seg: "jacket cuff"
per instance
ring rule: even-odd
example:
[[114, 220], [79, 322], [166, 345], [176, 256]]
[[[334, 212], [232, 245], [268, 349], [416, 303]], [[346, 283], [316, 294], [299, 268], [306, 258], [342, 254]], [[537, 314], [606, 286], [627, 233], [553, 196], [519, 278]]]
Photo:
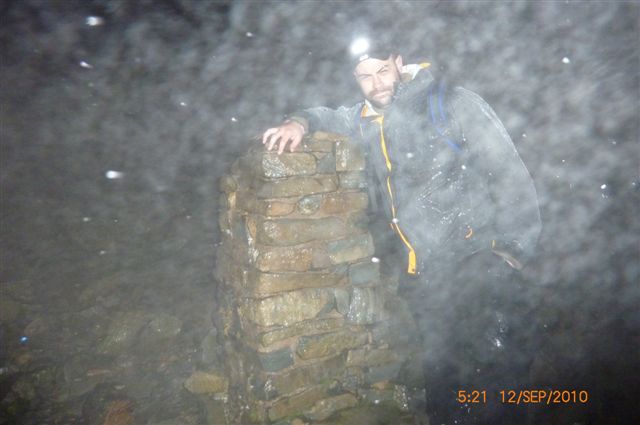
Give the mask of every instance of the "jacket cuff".
[[303, 128], [305, 134], [308, 133], [309, 129], [309, 123], [307, 119], [299, 116], [291, 116], [286, 118], [285, 123], [292, 122], [292, 121], [297, 123], [301, 125]]

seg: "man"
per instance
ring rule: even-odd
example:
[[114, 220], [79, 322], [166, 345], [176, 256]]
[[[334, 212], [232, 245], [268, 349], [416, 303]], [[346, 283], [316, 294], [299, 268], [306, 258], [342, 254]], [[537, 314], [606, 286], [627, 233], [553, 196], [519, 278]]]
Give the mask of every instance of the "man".
[[[384, 46], [372, 45], [366, 40], [357, 40], [352, 46], [353, 74], [365, 100], [349, 108], [341, 107], [335, 110], [323, 107], [311, 108], [294, 114], [280, 126], [268, 129], [263, 136], [263, 144], [281, 154], [288, 147], [293, 152], [305, 133], [318, 130], [345, 134], [363, 145], [367, 153], [368, 171], [377, 192], [370, 197], [377, 211], [382, 211], [395, 237], [402, 264], [404, 288], [424, 337], [428, 409], [436, 423], [452, 423], [456, 415], [464, 415], [464, 423], [495, 421], [500, 407], [493, 404], [502, 385], [514, 385], [509, 380], [517, 368], [526, 367], [526, 358], [513, 343], [508, 325], [511, 312], [516, 309], [521, 290], [516, 274], [533, 254], [540, 230], [540, 219], [535, 190], [530, 176], [505, 129], [491, 108], [478, 95], [458, 86], [449, 90], [443, 82], [435, 81], [428, 69], [429, 64], [404, 65], [402, 57]], [[473, 405], [459, 395], [458, 390], [487, 390], [487, 404]]]

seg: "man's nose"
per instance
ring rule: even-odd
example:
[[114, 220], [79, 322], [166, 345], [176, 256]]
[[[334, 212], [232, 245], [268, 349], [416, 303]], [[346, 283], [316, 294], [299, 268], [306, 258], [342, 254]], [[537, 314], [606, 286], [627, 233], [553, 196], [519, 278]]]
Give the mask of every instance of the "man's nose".
[[382, 87], [383, 85], [383, 83], [380, 77], [376, 75], [374, 75], [373, 78], [373, 83], [374, 89], [377, 89]]

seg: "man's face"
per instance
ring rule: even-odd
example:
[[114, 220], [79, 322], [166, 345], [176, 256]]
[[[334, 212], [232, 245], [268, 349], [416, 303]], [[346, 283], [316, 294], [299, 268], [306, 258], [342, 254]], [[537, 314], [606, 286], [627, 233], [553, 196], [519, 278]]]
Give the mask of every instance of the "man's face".
[[402, 66], [402, 59], [399, 55], [394, 59], [392, 56], [385, 60], [370, 58], [359, 63], [354, 70], [354, 75], [358, 83], [365, 98], [377, 109], [384, 109], [392, 103], [398, 82], [400, 81], [400, 70]]

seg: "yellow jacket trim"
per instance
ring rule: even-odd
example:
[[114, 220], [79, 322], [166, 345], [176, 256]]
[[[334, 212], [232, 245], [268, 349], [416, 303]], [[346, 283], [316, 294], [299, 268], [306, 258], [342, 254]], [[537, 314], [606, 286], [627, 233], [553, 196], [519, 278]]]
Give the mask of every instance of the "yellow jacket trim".
[[[392, 217], [394, 220], [391, 225], [396, 231], [403, 242], [409, 251], [408, 256], [408, 261], [407, 272], [410, 274], [416, 274], [416, 267], [417, 261], [416, 254], [414, 249], [396, 222], [396, 214], [395, 203], [391, 183], [390, 174], [387, 177], [387, 188], [391, 202]], [[392, 169], [392, 165], [390, 161], [384, 137], [383, 125], [384, 117], [381, 116], [373, 120], [379, 124], [380, 134], [380, 143], [383, 154], [385, 158], [386, 166], [390, 173]]]

